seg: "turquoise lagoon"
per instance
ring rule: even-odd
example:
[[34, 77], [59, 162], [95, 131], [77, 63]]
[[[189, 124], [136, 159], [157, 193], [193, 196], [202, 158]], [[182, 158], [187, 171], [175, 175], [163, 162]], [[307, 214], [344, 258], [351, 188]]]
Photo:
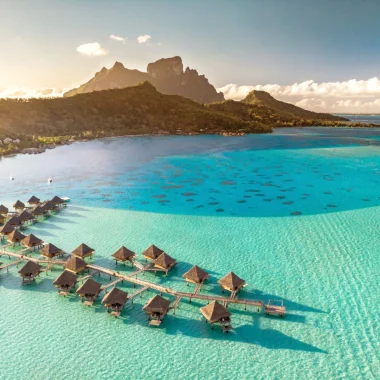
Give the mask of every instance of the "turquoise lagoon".
[[[153, 242], [180, 262], [168, 277], [145, 274], [144, 279], [168, 285], [180, 290], [188, 290], [181, 275], [196, 263], [212, 275], [202, 292], [221, 294], [216, 280], [232, 270], [248, 282], [240, 297], [263, 300], [282, 299], [289, 313], [285, 319], [266, 316], [239, 306], [230, 306], [234, 331], [227, 335], [205, 323], [199, 311], [202, 302], [182, 302], [175, 315], [170, 314], [160, 328], [149, 328], [142, 307], [154, 292], [148, 292], [126, 307], [120, 320], [111, 319], [99, 302], [92, 308], [85, 308], [75, 296], [60, 298], [51, 282], [60, 274], [58, 269], [39, 278], [36, 284], [22, 287], [16, 268], [0, 273], [0, 379], [189, 379], [378, 379], [380, 375], [379, 313], [380, 247], [380, 130], [307, 128], [277, 130], [274, 134], [239, 137], [202, 136], [184, 137], [138, 137], [101, 140], [61, 147], [36, 156], [18, 156], [0, 160], [0, 202], [9, 206], [17, 199], [26, 200], [33, 194], [45, 199], [56, 194], [71, 197], [71, 203], [64, 211], [30, 228], [34, 234], [68, 251], [84, 242], [96, 249], [95, 263], [114, 268], [110, 255], [122, 244], [139, 253]], [[124, 283], [121, 288], [133, 293], [133, 288]], [[118, 270], [130, 273], [132, 268], [120, 266]], [[103, 284], [110, 280], [105, 277], [99, 277]], [[53, 183], [47, 184], [47, 177], [53, 177]]]

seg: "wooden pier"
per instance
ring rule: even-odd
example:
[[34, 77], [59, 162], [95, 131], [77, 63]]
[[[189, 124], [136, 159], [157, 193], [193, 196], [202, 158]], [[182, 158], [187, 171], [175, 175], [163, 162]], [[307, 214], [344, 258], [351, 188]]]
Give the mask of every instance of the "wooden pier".
[[142, 297], [142, 293], [145, 291], [149, 289], [149, 287], [147, 286], [145, 286], [139, 289], [135, 292], [130, 295], [127, 299], [132, 301], [130, 302], [133, 303], [133, 298], [137, 296], [138, 295], [140, 295], [140, 299]]
[[[209, 295], [202, 295], [195, 292], [194, 293], [180, 292], [168, 287], [166, 287], [143, 280], [139, 279], [135, 276], [137, 272], [130, 275], [125, 275], [115, 271], [92, 264], [88, 264], [87, 268], [95, 270], [101, 272], [110, 276], [117, 277], [131, 283], [152, 289], [162, 293], [168, 294], [177, 297], [192, 299], [207, 300], [208, 302], [216, 300], [221, 303], [227, 303], [239, 304], [249, 306], [254, 306], [261, 309], [263, 305], [262, 301], [249, 300], [234, 298], [217, 296]], [[196, 290], [199, 291], [200, 287], [201, 286], [197, 286]]]
[[[141, 266], [141, 269], [129, 275], [123, 274], [119, 272], [93, 264], [88, 264], [87, 268], [99, 273], [105, 274], [115, 278], [115, 280], [107, 285], [103, 286], [102, 290], [105, 290], [121, 281], [125, 281], [133, 284], [142, 286], [144, 290], [138, 289], [142, 292], [148, 288], [156, 291], [176, 297], [176, 308], [182, 298], [188, 298], [190, 301], [194, 299], [207, 301], [208, 302], [217, 301], [227, 306], [229, 303], [257, 307], [259, 312], [264, 305], [262, 301], [239, 299], [235, 296], [235, 292], [231, 293], [231, 297], [227, 297], [199, 294], [202, 284], [198, 284], [194, 292], [180, 292], [168, 287], [163, 286], [137, 278], [137, 275], [147, 270], [146, 266]], [[0, 256], [5, 255], [16, 258], [18, 262], [26, 260], [41, 264], [47, 264], [50, 270], [54, 265], [65, 266], [65, 260], [55, 260], [39, 259], [21, 254], [29, 250], [29, 247], [16, 253], [7, 251], [3, 249], [0, 250]], [[81, 277], [78, 281], [82, 281], [90, 277], [91, 275]], [[138, 290], [135, 294], [140, 294]]]
[[102, 291], [107, 291], [108, 288], [114, 286], [118, 283], [124, 280], [121, 278], [117, 278], [117, 279], [101, 287]]

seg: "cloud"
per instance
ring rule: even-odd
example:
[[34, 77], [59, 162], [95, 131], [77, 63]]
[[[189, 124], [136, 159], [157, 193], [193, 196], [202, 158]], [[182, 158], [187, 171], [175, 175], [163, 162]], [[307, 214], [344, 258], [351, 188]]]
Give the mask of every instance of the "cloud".
[[111, 39], [115, 41], [121, 42], [124, 43], [126, 42], [127, 38], [122, 37], [115, 35], [112, 34], [108, 37]]
[[217, 90], [223, 92], [226, 99], [241, 100], [252, 90], [260, 90], [268, 92], [277, 99], [292, 103], [304, 108], [311, 110], [323, 112], [347, 112], [348, 109], [352, 109], [352, 112], [380, 112], [380, 99], [380, 80], [377, 76], [366, 80], [359, 80], [353, 79], [340, 82], [326, 82], [318, 83], [312, 80], [308, 80], [300, 83], [296, 83], [289, 85], [268, 84], [266, 85], [245, 85], [229, 84]]
[[92, 42], [94, 43], [81, 44], [83, 45], [78, 46], [76, 50], [80, 53], [84, 55], [91, 56], [101, 56], [108, 55], [108, 51], [97, 42]]
[[24, 88], [18, 88], [0, 88], [0, 98], [33, 98], [56, 97], [62, 97], [67, 90], [67, 89], [43, 88], [32, 89]]
[[138, 37], [137, 38], [137, 42], [140, 44], [144, 44], [148, 42], [152, 39], [150, 35], [142, 35]]
[[329, 82], [317, 83], [312, 80], [305, 81], [305, 82], [282, 86], [277, 84], [260, 85], [250, 86], [239, 86], [235, 84], [229, 84], [217, 90], [224, 92], [227, 98], [238, 100], [241, 99], [253, 90], [261, 90], [269, 92], [274, 96], [310, 96], [333, 97], [345, 97], [368, 96], [380, 95], [380, 78], [374, 77], [367, 80], [358, 80], [354, 79], [341, 82]]

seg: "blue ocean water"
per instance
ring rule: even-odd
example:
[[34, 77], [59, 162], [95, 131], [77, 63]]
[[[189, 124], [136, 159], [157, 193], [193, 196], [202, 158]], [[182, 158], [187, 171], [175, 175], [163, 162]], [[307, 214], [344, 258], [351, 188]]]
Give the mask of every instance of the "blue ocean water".
[[380, 124], [380, 115], [378, 114], [340, 114], [338, 115], [346, 118], [354, 122], [357, 122], [369, 124]]
[[[177, 378], [354, 379], [377, 379], [380, 373], [379, 315], [380, 219], [380, 129], [302, 128], [276, 130], [274, 134], [237, 137], [206, 136], [140, 137], [100, 140], [58, 148], [41, 155], [6, 158], [0, 161], [0, 202], [9, 206], [18, 198], [25, 201], [33, 194], [43, 199], [57, 194], [73, 199], [67, 209], [29, 229], [36, 235], [68, 251], [84, 242], [96, 249], [95, 263], [114, 268], [110, 255], [122, 244], [139, 253], [153, 242], [180, 262], [168, 277], [145, 274], [144, 279], [188, 291], [181, 275], [195, 263], [208, 271], [212, 277], [202, 292], [221, 295], [217, 280], [231, 270], [247, 281], [248, 285], [238, 297], [263, 300], [282, 299], [288, 311], [286, 319], [270, 318], [240, 306], [230, 306], [234, 331], [228, 335], [205, 324], [199, 311], [202, 302], [182, 302], [175, 315], [169, 315], [159, 329], [149, 328], [142, 307], [154, 293], [144, 293], [143, 297], [125, 308], [121, 320], [111, 319], [99, 302], [92, 308], [85, 308], [76, 297], [60, 298], [51, 283], [59, 273], [58, 268], [28, 287], [22, 286], [16, 268], [0, 273], [0, 340], [6, 349], [0, 350], [0, 379], [44, 378], [70, 379], [111, 378]], [[133, 292], [133, 288], [123, 283], [122, 289]], [[130, 268], [118, 267], [120, 271], [132, 272]], [[47, 177], [53, 177], [53, 183], [47, 184]], [[101, 277], [99, 281], [106, 283], [110, 279]]]

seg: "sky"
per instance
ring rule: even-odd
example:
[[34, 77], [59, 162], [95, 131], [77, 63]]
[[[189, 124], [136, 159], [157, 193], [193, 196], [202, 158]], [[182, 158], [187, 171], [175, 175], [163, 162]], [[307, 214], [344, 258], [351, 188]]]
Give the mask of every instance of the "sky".
[[0, 97], [59, 95], [65, 90], [75, 87], [88, 80], [103, 67], [110, 67], [118, 60], [127, 67], [145, 71], [148, 63], [164, 57], [181, 56], [185, 67], [195, 68], [228, 98], [240, 100], [252, 89], [261, 89], [269, 92], [275, 97], [316, 111], [337, 112], [380, 112], [380, 29], [379, 24], [380, 0], [155, 0], [106, 0], [0, 0]]

